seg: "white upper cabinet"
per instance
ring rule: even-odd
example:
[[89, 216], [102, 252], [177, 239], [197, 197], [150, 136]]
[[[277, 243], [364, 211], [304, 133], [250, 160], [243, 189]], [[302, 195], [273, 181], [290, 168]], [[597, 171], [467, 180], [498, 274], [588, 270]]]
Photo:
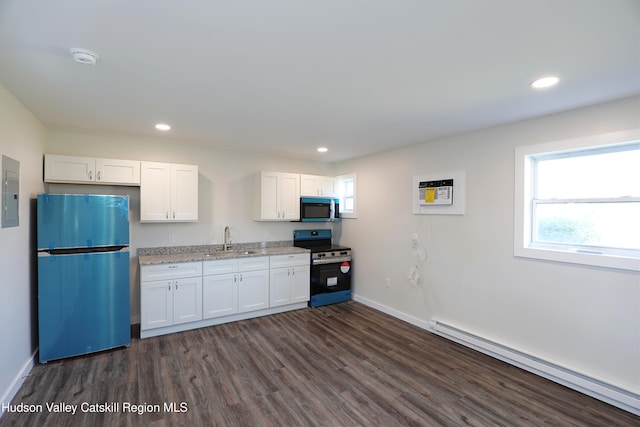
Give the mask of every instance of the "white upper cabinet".
[[197, 221], [198, 217], [198, 167], [194, 165], [170, 164], [166, 163], [148, 162], [142, 161], [141, 165], [140, 222], [150, 222]]
[[140, 186], [140, 162], [131, 160], [96, 158], [47, 154], [45, 157], [45, 182], [58, 183], [70, 183], [116, 185]]
[[309, 196], [314, 197], [334, 197], [336, 193], [335, 188], [335, 178], [324, 176], [300, 174], [300, 196], [307, 197]]
[[299, 220], [300, 216], [300, 174], [276, 172], [259, 172], [256, 177], [256, 203], [254, 215], [254, 219], [260, 221], [288, 221]]

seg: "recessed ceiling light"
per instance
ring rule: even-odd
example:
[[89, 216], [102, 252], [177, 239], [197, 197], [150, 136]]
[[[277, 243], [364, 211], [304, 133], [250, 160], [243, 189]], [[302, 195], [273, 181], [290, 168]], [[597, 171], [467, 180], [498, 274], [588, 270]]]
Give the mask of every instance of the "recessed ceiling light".
[[171, 129], [171, 127], [167, 124], [159, 123], [155, 125], [155, 128], [162, 131], [167, 131]]
[[555, 85], [559, 82], [559, 78], [554, 76], [549, 76], [547, 77], [541, 78], [534, 81], [530, 85], [532, 88], [539, 89], [550, 87]]
[[74, 60], [79, 63], [89, 65], [95, 65], [100, 58], [98, 54], [92, 51], [86, 49], [80, 48], [71, 48], [70, 52]]
[[324, 153], [328, 151], [328, 148], [324, 147], [321, 147], [317, 148], [317, 151], [321, 153]]

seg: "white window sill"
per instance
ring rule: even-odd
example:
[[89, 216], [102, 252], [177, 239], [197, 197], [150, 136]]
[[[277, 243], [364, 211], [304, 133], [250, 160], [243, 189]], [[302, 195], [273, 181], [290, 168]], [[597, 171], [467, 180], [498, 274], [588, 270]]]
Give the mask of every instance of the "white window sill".
[[604, 254], [597, 254], [570, 252], [569, 251], [526, 247], [514, 247], [514, 255], [518, 257], [522, 257], [561, 262], [586, 265], [601, 267], [627, 270], [636, 271], [640, 271], [640, 259], [636, 258], [610, 255]]

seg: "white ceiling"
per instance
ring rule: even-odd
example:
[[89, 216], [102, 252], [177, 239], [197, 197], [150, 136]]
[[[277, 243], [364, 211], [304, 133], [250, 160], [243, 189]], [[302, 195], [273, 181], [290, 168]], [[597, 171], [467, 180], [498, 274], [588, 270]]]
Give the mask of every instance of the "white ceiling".
[[[50, 130], [154, 136], [176, 141], [282, 154], [293, 157], [337, 161], [458, 133], [552, 113], [640, 93], [640, 0], [627, 0], [108, 0], [0, 0], [0, 82], [35, 114]], [[74, 63], [68, 51], [75, 46], [95, 51], [102, 57], [96, 67]], [[559, 86], [536, 92], [528, 86], [533, 79], [553, 73], [561, 78]], [[170, 123], [172, 131], [160, 135], [153, 125], [158, 122]], [[314, 148], [326, 145], [330, 151], [322, 156]]]

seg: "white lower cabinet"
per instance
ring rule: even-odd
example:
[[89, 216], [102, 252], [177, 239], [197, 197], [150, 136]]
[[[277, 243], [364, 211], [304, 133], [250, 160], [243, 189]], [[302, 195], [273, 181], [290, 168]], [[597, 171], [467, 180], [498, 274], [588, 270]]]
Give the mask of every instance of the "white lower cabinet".
[[238, 294], [239, 312], [241, 313], [263, 309], [269, 307], [269, 257], [251, 257], [249, 258], [240, 258], [238, 265], [239, 276], [238, 283]]
[[159, 335], [297, 309], [305, 308], [310, 297], [309, 267], [309, 253], [302, 254], [247, 257], [172, 264], [142, 265], [140, 269], [141, 283], [141, 338]]
[[292, 254], [290, 255], [282, 255], [272, 256], [270, 262], [270, 292], [269, 301], [270, 307], [274, 307], [286, 305], [294, 303], [310, 301], [310, 275], [309, 254]]
[[204, 261], [203, 266], [203, 306], [204, 318], [212, 318], [263, 309], [269, 307], [269, 257], [251, 257], [237, 259]]
[[145, 266], [141, 266], [141, 331], [196, 321], [202, 319], [202, 263], [197, 262], [193, 263], [167, 264]]
[[173, 324], [178, 324], [196, 321], [202, 319], [202, 277], [191, 277], [193, 278], [175, 279], [173, 286]]
[[237, 283], [238, 277], [238, 259], [231, 259], [229, 260], [215, 260], [203, 262], [203, 318], [207, 319], [230, 315], [238, 312], [238, 287]]

